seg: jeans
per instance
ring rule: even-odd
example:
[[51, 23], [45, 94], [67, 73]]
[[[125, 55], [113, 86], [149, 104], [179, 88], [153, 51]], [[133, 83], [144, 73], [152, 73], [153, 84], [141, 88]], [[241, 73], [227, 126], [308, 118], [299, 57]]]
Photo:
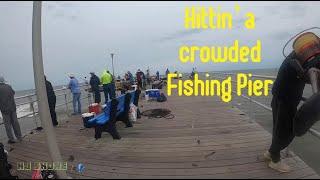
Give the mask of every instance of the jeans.
[[[74, 93], [73, 96], [73, 105], [74, 113], [79, 113], [80, 115], [81, 111], [81, 100], [80, 102], [81, 93]], [[76, 107], [78, 103], [78, 111], [76, 111]]]
[[293, 122], [297, 109], [295, 106], [284, 102], [275, 97], [273, 97], [271, 107], [272, 105], [273, 119], [273, 132], [272, 143], [270, 147], [269, 151], [271, 155], [272, 161], [276, 163], [280, 161], [280, 152], [284, 149], [291, 143], [295, 136], [294, 131], [294, 122]]
[[109, 98], [111, 99], [115, 98], [115, 87], [114, 83], [108, 83], [110, 84], [105, 84], [103, 85], [103, 89], [105, 97], [105, 103], [107, 103]]
[[7, 114], [2, 114], [8, 139], [12, 141], [14, 141], [14, 137], [12, 133], [12, 128], [14, 132], [16, 138], [21, 139], [22, 137], [20, 126], [18, 121], [16, 111], [13, 111]]

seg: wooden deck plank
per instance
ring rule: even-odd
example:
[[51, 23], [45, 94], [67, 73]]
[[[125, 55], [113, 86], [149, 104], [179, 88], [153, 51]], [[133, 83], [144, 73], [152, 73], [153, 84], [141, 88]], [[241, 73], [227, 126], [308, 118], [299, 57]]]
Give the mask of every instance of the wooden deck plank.
[[[125, 128], [122, 123], [117, 123], [118, 130], [123, 138], [119, 140], [112, 140], [109, 134], [104, 133], [101, 139], [94, 140], [94, 129], [83, 129], [82, 121], [79, 116], [72, 117], [56, 129], [57, 139], [64, 161], [67, 161], [71, 154], [74, 158], [73, 162], [68, 161], [69, 166], [68, 173], [72, 178], [140, 178], [144, 179], [151, 178], [255, 178], [315, 178], [319, 176], [300, 159], [294, 155], [282, 158], [292, 166], [293, 172], [281, 174], [269, 169], [261, 157], [262, 153], [267, 149], [271, 141], [271, 135], [256, 123], [251, 121], [244, 113], [228, 104], [222, 103], [216, 98], [208, 98], [200, 97], [186, 98], [173, 96], [168, 98], [167, 102], [162, 103], [141, 101], [142, 111], [154, 108], [169, 108], [176, 117], [173, 119], [150, 119], [144, 117], [134, 124], [134, 128]], [[43, 161], [50, 161], [45, 138], [43, 132], [36, 132], [25, 137], [22, 143], [6, 146], [14, 149], [10, 152], [9, 161], [16, 167], [16, 162]], [[70, 167], [83, 163], [86, 169], [84, 173], [80, 174]], [[31, 178], [31, 172], [18, 171], [17, 174], [22, 178]]]

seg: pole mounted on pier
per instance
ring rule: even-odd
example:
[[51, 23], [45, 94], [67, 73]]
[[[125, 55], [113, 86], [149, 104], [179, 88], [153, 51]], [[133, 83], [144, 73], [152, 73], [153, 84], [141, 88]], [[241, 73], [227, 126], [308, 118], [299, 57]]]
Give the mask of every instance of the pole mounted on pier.
[[113, 76], [114, 77], [115, 77], [114, 74], [114, 65], [113, 61], [114, 57], [115, 54], [113, 53], [109, 54], [111, 55], [112, 62]]
[[[33, 1], [33, 9], [32, 32], [32, 46], [33, 60], [34, 78], [38, 103], [39, 112], [40, 118], [45, 131], [48, 148], [52, 161], [58, 163], [62, 163], [62, 159], [58, 145], [56, 141], [56, 136], [53, 127], [49, 110], [47, 95], [44, 76], [43, 60], [42, 55], [42, 51], [41, 28], [41, 15], [42, 1]], [[64, 179], [68, 178], [68, 177], [65, 171], [57, 171], [58, 178], [62, 178]]]

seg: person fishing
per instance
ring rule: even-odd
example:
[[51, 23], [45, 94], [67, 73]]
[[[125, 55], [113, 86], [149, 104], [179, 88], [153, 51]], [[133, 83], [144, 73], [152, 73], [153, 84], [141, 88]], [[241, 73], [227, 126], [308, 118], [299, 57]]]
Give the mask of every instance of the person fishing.
[[149, 69], [147, 69], [146, 78], [146, 85], [150, 85], [151, 81], [150, 73]]
[[105, 103], [109, 102], [108, 101], [108, 97], [110, 96], [110, 100], [111, 99], [115, 98], [115, 87], [113, 86], [114, 82], [113, 84], [113, 78], [109, 71], [105, 70], [102, 74], [100, 79], [100, 83], [103, 85], [103, 89], [105, 97]]
[[195, 69], [193, 67], [191, 74], [190, 75], [190, 79], [194, 79], [195, 71]]
[[[273, 96], [271, 104], [273, 116], [273, 125], [272, 142], [270, 146], [269, 150], [264, 153], [264, 157], [268, 162], [269, 167], [280, 172], [290, 172], [290, 167], [285, 163], [281, 159], [280, 152], [286, 148], [293, 140], [295, 136], [294, 123], [294, 118], [296, 114], [298, 105], [302, 99], [303, 92], [305, 87], [305, 85], [308, 81], [304, 73], [311, 67], [308, 65], [310, 59], [317, 60], [319, 63], [319, 55], [313, 58], [300, 58], [302, 57], [295, 52], [297, 51], [292, 51], [285, 59], [281, 65], [272, 89], [272, 94]], [[320, 48], [320, 42], [319, 40], [315, 46]], [[304, 69], [302, 71], [296, 67], [301, 67]], [[320, 68], [320, 62], [316, 67]]]
[[116, 98], [116, 87], [115, 82], [116, 84], [115, 80], [115, 76], [108, 71], [107, 70], [108, 75], [109, 73], [111, 77], [111, 83], [109, 87], [110, 89], [109, 88], [110, 95], [110, 99]]
[[17, 116], [16, 109], [15, 99], [14, 98], [15, 92], [10, 85], [5, 83], [5, 79], [1, 76], [0, 77], [0, 110], [2, 114], [7, 136], [9, 140], [8, 139], [8, 144], [11, 144], [16, 143], [15, 139], [12, 133], [12, 129], [13, 129], [15, 136], [18, 140], [19, 142], [22, 141], [22, 135], [20, 127]]
[[167, 77], [170, 72], [168, 68], [166, 70], [166, 75]]
[[139, 68], [136, 74], [137, 83], [139, 88], [142, 89], [143, 87], [144, 74]]
[[156, 80], [160, 80], [160, 74], [158, 70], [156, 73]]
[[127, 73], [128, 77], [128, 79], [127, 79], [130, 83], [130, 85], [133, 85], [134, 83], [134, 78], [131, 72], [129, 70]]
[[49, 109], [53, 125], [53, 126], [57, 126], [58, 124], [57, 117], [55, 109], [56, 105], [56, 96], [52, 85], [51, 82], [46, 79], [46, 75], [44, 78], [45, 78], [45, 82], [47, 94]]
[[100, 83], [100, 80], [98, 76], [96, 76], [94, 72], [90, 72], [91, 76], [90, 80], [90, 84], [92, 91], [94, 95], [95, 103], [98, 103], [98, 105], [101, 101], [100, 86], [99, 88]]
[[[70, 80], [68, 86], [68, 87], [71, 91], [71, 92], [73, 95], [73, 106], [74, 112], [71, 114], [74, 115], [81, 114], [81, 99], [80, 101], [81, 95], [81, 91], [80, 86], [78, 81], [73, 74], [70, 74], [69, 76]], [[78, 108], [77, 110], [77, 106], [78, 104]]]

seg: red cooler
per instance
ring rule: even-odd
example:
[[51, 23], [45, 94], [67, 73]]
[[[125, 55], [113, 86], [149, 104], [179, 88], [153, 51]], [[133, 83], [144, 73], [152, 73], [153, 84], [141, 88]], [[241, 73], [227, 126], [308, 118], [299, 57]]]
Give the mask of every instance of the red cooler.
[[89, 108], [89, 112], [92, 113], [99, 114], [101, 112], [101, 108], [99, 104], [98, 103], [94, 103], [90, 105]]

